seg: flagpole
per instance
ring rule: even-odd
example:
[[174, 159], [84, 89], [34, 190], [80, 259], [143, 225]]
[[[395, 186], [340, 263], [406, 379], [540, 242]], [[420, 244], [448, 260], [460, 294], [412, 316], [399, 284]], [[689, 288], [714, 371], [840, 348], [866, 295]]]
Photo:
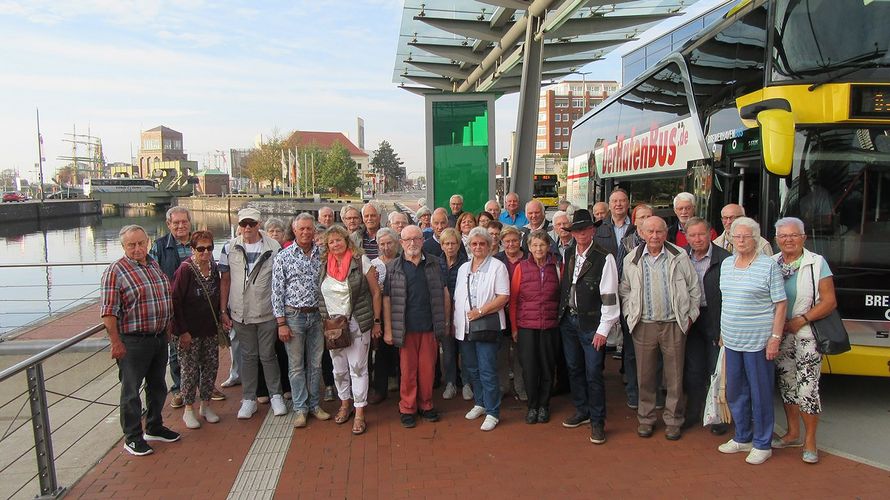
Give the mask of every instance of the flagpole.
[[36, 109], [37, 121], [38, 143], [39, 171], [39, 192], [40, 200], [45, 201], [44, 185], [43, 162], [43, 142], [40, 130], [39, 112], [39, 108]]

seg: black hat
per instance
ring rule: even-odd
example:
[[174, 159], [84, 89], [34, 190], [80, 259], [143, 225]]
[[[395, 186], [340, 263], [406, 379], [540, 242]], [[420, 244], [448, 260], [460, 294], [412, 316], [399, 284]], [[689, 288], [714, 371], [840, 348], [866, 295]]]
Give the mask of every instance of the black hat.
[[603, 221], [593, 221], [592, 217], [589, 211], [585, 209], [579, 209], [574, 212], [573, 219], [573, 224], [567, 229], [570, 231], [577, 231], [585, 229], [589, 227], [598, 227]]

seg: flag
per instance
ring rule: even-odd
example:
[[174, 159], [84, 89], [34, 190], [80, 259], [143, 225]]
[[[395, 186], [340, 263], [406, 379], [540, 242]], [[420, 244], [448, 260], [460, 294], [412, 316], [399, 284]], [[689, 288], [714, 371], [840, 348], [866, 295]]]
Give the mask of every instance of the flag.
[[281, 153], [281, 160], [280, 160], [282, 176], [282, 181], [285, 183], [288, 177], [288, 171], [286, 163], [285, 158], [284, 150], [282, 148]]
[[41, 162], [45, 162], [46, 160], [43, 149], [44, 142], [43, 139], [42, 134], [38, 134], [39, 140], [39, 152], [40, 160]]
[[291, 180], [291, 185], [295, 184], [294, 183], [295, 177], [293, 173], [294, 158], [293, 153], [289, 148], [288, 150], [288, 160], [287, 164], [289, 177]]
[[294, 158], [295, 160], [293, 169], [294, 173], [294, 179], [296, 179], [296, 182], [299, 183], [301, 177], [300, 170], [300, 165], [298, 151], [297, 147], [295, 145], [294, 152]]

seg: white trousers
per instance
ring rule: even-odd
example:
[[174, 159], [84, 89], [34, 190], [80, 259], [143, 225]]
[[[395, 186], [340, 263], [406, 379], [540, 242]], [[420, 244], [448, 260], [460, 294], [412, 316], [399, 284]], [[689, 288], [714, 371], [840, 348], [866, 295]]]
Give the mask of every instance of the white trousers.
[[369, 387], [368, 354], [370, 343], [370, 332], [362, 332], [359, 337], [359, 327], [357, 321], [353, 318], [350, 322], [350, 332], [353, 336], [353, 343], [348, 347], [330, 351], [333, 368], [333, 373], [339, 399], [343, 401], [353, 399], [355, 408], [367, 406], [367, 396]]

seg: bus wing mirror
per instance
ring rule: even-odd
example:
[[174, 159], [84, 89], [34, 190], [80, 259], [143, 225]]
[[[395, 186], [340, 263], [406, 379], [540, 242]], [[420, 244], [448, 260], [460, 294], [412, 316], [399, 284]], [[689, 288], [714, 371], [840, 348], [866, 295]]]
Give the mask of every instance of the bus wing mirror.
[[761, 130], [761, 146], [764, 164], [768, 171], [778, 176], [788, 176], [791, 172], [794, 147], [795, 125], [792, 112], [782, 109], [769, 109], [758, 112], [756, 116], [757, 122]]

